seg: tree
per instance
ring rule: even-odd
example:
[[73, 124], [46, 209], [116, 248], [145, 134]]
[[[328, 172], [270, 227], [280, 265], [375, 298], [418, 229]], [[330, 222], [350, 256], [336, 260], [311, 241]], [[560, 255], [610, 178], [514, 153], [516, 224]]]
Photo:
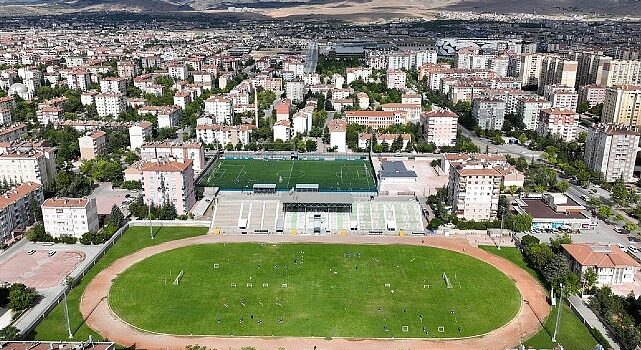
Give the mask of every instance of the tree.
[[107, 224], [112, 226], [116, 228], [120, 228], [124, 223], [125, 218], [122, 212], [118, 206], [114, 204], [112, 207], [110, 215], [108, 221], [107, 219]]
[[5, 341], [13, 341], [20, 340], [20, 330], [15, 327], [10, 325], [5, 327], [0, 330], [0, 340]]
[[54, 241], [53, 237], [49, 235], [45, 232], [44, 225], [40, 223], [40, 224], [35, 225], [26, 233], [26, 237], [29, 241], [36, 242], [50, 242]]
[[597, 212], [597, 216], [602, 219], [606, 219], [612, 216], [613, 215], [613, 211], [611, 207], [606, 205], [602, 205], [604, 204], [600, 205]]
[[555, 285], [559, 283], [561, 278], [563, 278], [567, 273], [571, 273], [569, 267], [569, 263], [567, 259], [564, 255], [560, 254], [555, 254], [549, 261], [540, 268], [541, 273], [543, 274], [547, 282], [552, 285]]
[[509, 215], [508, 218], [509, 226], [513, 231], [518, 232], [526, 232], [531, 230], [533, 218], [528, 214], [518, 214], [514, 215]]
[[550, 248], [550, 247], [544, 244], [533, 244], [524, 250], [524, 254], [532, 264], [535, 268], [540, 269], [547, 265], [554, 257], [554, 254]]
[[535, 245], [540, 243], [540, 240], [536, 237], [532, 235], [528, 234], [526, 236], [525, 234], [521, 240], [521, 244], [526, 248], [530, 246]]
[[161, 206], [159, 211], [158, 218], [161, 220], [172, 220], [176, 219], [177, 215], [176, 208], [174, 204], [168, 201]]
[[587, 290], [591, 290], [596, 284], [598, 277], [598, 275], [595, 270], [591, 267], [590, 267], [584, 271], [582, 275], [582, 279], [583, 291]]
[[623, 227], [628, 231], [632, 233], [636, 232], [639, 228], [638, 225], [632, 222], [628, 221], [627, 220]]
[[563, 193], [567, 191], [570, 185], [568, 181], [564, 180], [563, 180], [556, 183], [555, 187], [559, 192]]
[[565, 244], [569, 244], [573, 243], [571, 238], [568, 234], [564, 234], [555, 238], [551, 238], [550, 241], [550, 246], [552, 250], [556, 253], [560, 253], [561, 249], [561, 245]]
[[35, 222], [39, 222], [43, 220], [42, 214], [42, 210], [41, 206], [37, 203], [33, 197], [32, 197], [29, 204], [30, 206], [30, 210], [33, 215], [33, 219]]
[[39, 294], [32, 288], [27, 288], [24, 284], [18, 283], [13, 283], [9, 289], [9, 300], [8, 307], [15, 311], [20, 311], [28, 309], [34, 306], [38, 302]]

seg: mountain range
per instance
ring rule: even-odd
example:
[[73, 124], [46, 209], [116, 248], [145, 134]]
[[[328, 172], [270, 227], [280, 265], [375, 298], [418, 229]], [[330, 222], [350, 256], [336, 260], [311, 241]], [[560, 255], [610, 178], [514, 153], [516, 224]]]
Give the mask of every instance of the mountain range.
[[290, 15], [303, 15], [307, 13], [321, 15], [338, 15], [366, 13], [373, 11], [381, 13], [389, 13], [414, 15], [441, 10], [511, 13], [562, 14], [578, 13], [623, 16], [639, 16], [641, 12], [641, 0], [468, 0], [412, 0], [402, 1], [376, 0], [180, 0], [0, 0], [0, 12], [10, 13], [20, 9], [38, 12], [45, 11], [49, 13], [87, 11], [123, 11], [146, 12], [199, 11], [227, 9], [228, 6], [258, 8], [279, 17]]

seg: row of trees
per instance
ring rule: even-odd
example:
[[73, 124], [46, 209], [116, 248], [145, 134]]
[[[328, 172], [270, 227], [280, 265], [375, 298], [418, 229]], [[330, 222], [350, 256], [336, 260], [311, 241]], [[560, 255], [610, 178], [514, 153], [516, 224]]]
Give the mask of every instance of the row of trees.
[[590, 299], [589, 304], [590, 308], [613, 330], [614, 334], [623, 350], [632, 350], [637, 349], [641, 344], [641, 297], [638, 298], [632, 293], [626, 297], [623, 297], [613, 294], [609, 286], [597, 289]]
[[163, 204], [159, 206], [152, 203], [150, 208], [145, 202], [141, 196], [136, 199], [129, 206], [130, 214], [139, 219], [166, 220], [173, 220], [177, 218], [176, 208], [171, 202], [167, 201]]

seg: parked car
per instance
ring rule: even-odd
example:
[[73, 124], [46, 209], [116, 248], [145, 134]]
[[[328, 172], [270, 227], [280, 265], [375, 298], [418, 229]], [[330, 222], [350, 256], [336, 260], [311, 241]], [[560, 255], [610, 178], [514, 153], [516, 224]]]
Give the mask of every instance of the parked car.
[[639, 251], [639, 249], [637, 247], [630, 245], [628, 248], [629, 251], [634, 253], [638, 253]]
[[54, 250], [48, 252], [48, 256], [51, 257], [56, 254], [56, 251], [52, 251]]
[[32, 250], [27, 251], [28, 256], [29, 255], [33, 255], [36, 251], [32, 249]]
[[620, 244], [617, 244], [618, 247], [625, 252], [627, 252], [627, 247], [622, 244], [618, 243]]

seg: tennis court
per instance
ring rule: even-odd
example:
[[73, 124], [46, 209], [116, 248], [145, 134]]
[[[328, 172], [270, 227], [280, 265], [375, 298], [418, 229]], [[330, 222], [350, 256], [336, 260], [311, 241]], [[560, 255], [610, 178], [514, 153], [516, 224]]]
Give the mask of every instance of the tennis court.
[[370, 192], [377, 191], [371, 164], [368, 160], [286, 160], [224, 159], [219, 161], [210, 168], [200, 181], [201, 186], [219, 187], [223, 190], [251, 190], [254, 184], [275, 184], [278, 191], [285, 191], [290, 190], [298, 184], [318, 184], [321, 191], [329, 191]]

